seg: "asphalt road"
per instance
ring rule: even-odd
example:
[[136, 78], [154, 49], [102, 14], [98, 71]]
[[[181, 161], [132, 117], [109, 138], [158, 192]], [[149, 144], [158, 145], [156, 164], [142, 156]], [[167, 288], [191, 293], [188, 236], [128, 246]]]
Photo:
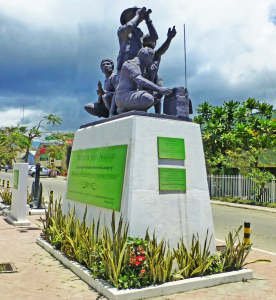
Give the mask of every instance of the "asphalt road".
[[[49, 199], [49, 196], [51, 189], [54, 193], [54, 199], [59, 199], [61, 196], [63, 200], [65, 196], [66, 177], [56, 176], [58, 177], [54, 178], [44, 177], [44, 176], [39, 178], [42, 183], [43, 189], [43, 195], [45, 199]], [[1, 185], [2, 187], [2, 180], [5, 180], [5, 188], [8, 180], [10, 183], [10, 187], [12, 187], [13, 181], [13, 173], [11, 172], [6, 173], [2, 171], [0, 173]], [[28, 176], [28, 183], [29, 191], [31, 192], [32, 183], [34, 182], [34, 178], [30, 176]]]
[[[216, 239], [224, 240], [229, 231], [235, 230], [245, 222], [251, 222], [251, 242], [253, 243], [253, 247], [263, 250], [276, 253], [276, 214], [274, 213], [248, 209], [244, 209], [212, 204], [213, 220], [214, 221], [215, 235]], [[49, 193], [52, 189], [54, 192], [54, 199], [57, 199], [61, 196], [64, 200], [65, 194], [66, 178], [59, 176], [55, 178], [41, 177], [41, 181], [43, 185], [43, 194], [46, 200], [49, 198]], [[1, 186], [2, 184], [2, 180], [10, 180], [10, 187], [13, 183], [13, 173], [9, 172], [7, 173], [3, 172], [0, 172]], [[32, 182], [34, 182], [34, 178], [28, 176], [28, 182], [29, 190], [31, 191]], [[241, 231], [240, 237], [242, 238], [243, 234]]]
[[[236, 230], [241, 225], [245, 222], [251, 222], [251, 242], [254, 248], [276, 253], [276, 214], [268, 212], [224, 206], [212, 204], [213, 219], [214, 223], [215, 232], [215, 236], [217, 239], [224, 240], [227, 235], [229, 231]], [[243, 237], [243, 232], [241, 232], [240, 237]]]

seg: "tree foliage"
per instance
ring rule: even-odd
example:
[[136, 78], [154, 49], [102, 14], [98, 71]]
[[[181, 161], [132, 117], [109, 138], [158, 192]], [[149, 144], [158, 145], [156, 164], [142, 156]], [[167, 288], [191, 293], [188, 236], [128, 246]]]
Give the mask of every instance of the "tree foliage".
[[46, 116], [41, 120], [39, 122], [38, 126], [34, 126], [33, 128], [28, 129], [26, 133], [28, 141], [29, 146], [26, 149], [25, 162], [28, 162], [28, 158], [31, 145], [34, 139], [43, 137], [42, 136], [42, 135], [46, 135], [50, 136], [55, 133], [53, 132], [44, 126], [44, 124], [45, 122], [53, 127], [59, 124], [60, 126], [62, 121], [58, 116], [51, 114], [47, 116]]
[[[274, 178], [273, 175], [266, 170], [267, 164], [274, 164], [273, 157], [276, 152], [276, 119], [272, 119], [273, 106], [266, 103], [262, 103], [252, 98], [250, 98], [242, 103], [235, 101], [224, 102], [222, 106], [213, 106], [206, 101], [197, 108], [198, 116], [193, 119], [196, 123], [201, 124], [202, 136], [207, 167], [212, 174], [221, 174], [225, 173], [226, 167], [237, 168], [239, 172], [249, 178], [254, 177], [256, 188], [261, 190], [261, 194], [266, 183]], [[273, 151], [272, 155], [268, 155], [268, 150]]]
[[7, 164], [14, 160], [18, 152], [26, 151], [25, 158], [25, 162], [28, 162], [28, 158], [31, 146], [34, 140], [46, 136], [50, 137], [55, 140], [55, 143], [49, 145], [47, 152], [51, 157], [55, 158], [59, 155], [62, 159], [66, 150], [69, 145], [67, 141], [68, 139], [68, 135], [73, 136], [73, 134], [63, 133], [50, 130], [46, 125], [53, 127], [61, 124], [62, 120], [58, 117], [56, 115], [50, 114], [39, 121], [38, 125], [31, 128], [25, 126], [5, 127], [0, 128], [0, 162], [7, 163]]
[[27, 137], [26, 138], [27, 127], [18, 125], [19, 126], [9, 127], [1, 127], [0, 130], [0, 163], [9, 164], [13, 159], [16, 163], [16, 156], [18, 152], [23, 151], [28, 147], [29, 147], [29, 143]]

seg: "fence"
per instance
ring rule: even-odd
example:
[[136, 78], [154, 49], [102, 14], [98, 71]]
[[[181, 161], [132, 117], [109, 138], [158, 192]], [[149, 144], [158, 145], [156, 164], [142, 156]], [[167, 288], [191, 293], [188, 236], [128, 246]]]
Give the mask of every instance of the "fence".
[[[208, 175], [207, 177], [210, 197], [216, 196], [217, 197], [238, 197], [249, 200], [256, 200], [258, 195], [259, 191], [254, 193], [254, 187], [255, 185], [252, 179], [247, 179], [243, 176], [239, 175]], [[265, 187], [265, 189], [261, 197], [261, 202], [275, 202], [275, 180], [271, 181]]]

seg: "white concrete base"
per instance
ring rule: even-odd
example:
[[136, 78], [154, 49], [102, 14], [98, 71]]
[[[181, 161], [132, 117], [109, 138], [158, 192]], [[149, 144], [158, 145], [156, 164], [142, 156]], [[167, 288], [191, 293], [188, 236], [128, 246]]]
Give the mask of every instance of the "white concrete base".
[[26, 204], [26, 216], [28, 216], [30, 211], [30, 208], [29, 204]]
[[0, 203], [0, 210], [2, 210], [12, 207], [9, 205], [5, 205], [4, 203]]
[[11, 215], [7, 215], [6, 218], [8, 222], [15, 226], [29, 226], [31, 225], [30, 221], [26, 220], [28, 219], [17, 221], [19, 220], [17, 220], [10, 214]]
[[[192, 122], [150, 117], [135, 115], [125, 117], [78, 130], [75, 134], [73, 147], [72, 151], [119, 145], [128, 145], [124, 182], [120, 212], [116, 212], [116, 220], [122, 214], [124, 220], [129, 222], [129, 236], [135, 237], [139, 236], [143, 238], [148, 228], [151, 236], [154, 230], [159, 242], [165, 235], [171, 247], [176, 247], [181, 238], [188, 248], [191, 244], [192, 236], [198, 234], [202, 246], [206, 236], [207, 228], [209, 232], [209, 237], [213, 236], [210, 246], [211, 253], [216, 253], [215, 246], [213, 221], [207, 182], [207, 178], [200, 126]], [[186, 179], [187, 191], [159, 191], [159, 177], [158, 173], [160, 167], [186, 169]], [[67, 214], [69, 206], [76, 209], [76, 215], [82, 220], [86, 206], [88, 206], [86, 219], [87, 223], [97, 219], [101, 213], [101, 224], [105, 220], [107, 225], [110, 225], [112, 210], [86, 204], [68, 199], [64, 199], [62, 205], [63, 213]], [[184, 138], [186, 160], [158, 159], [158, 152], [157, 137]], [[70, 179], [70, 166], [66, 188]]]
[[30, 225], [30, 221], [26, 220], [26, 215], [28, 215], [29, 207], [27, 204], [27, 195], [28, 173], [28, 163], [15, 163], [13, 166], [14, 170], [13, 172], [14, 176], [13, 181], [12, 196], [11, 215], [8, 217], [10, 222], [14, 225], [19, 225], [17, 226], [26, 225]]
[[40, 215], [45, 214], [45, 209], [30, 209], [29, 212], [30, 215]]
[[54, 249], [53, 246], [41, 238], [36, 239], [37, 244], [43, 248], [56, 258], [85, 282], [110, 300], [125, 300], [144, 299], [153, 297], [170, 295], [177, 293], [181, 293], [193, 290], [205, 288], [239, 281], [253, 279], [253, 271], [248, 269], [213, 275], [182, 280], [167, 283], [152, 287], [149, 287], [141, 289], [118, 290], [103, 280], [93, 279], [90, 271], [76, 262], [71, 261], [67, 258], [59, 251]]

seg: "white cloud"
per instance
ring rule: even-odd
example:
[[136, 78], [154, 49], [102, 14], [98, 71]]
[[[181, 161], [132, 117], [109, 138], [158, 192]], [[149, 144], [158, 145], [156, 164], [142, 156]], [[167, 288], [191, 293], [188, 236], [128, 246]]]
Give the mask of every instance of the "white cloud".
[[5, 126], [3, 127], [8, 126], [8, 127], [13, 126], [17, 126], [18, 124], [22, 125], [26, 125], [27, 122], [29, 127], [38, 125], [38, 119], [42, 119], [43, 118], [45, 114], [44, 112], [40, 110], [36, 110], [24, 109], [24, 113], [23, 110], [23, 106], [22, 108], [12, 109], [11, 109], [4, 111], [0, 111], [0, 127]]

